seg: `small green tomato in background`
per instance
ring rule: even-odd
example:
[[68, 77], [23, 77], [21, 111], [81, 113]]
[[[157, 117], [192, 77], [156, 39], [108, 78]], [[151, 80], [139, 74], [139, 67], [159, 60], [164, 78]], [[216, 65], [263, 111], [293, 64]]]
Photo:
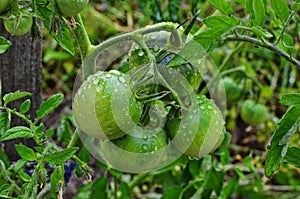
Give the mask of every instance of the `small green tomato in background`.
[[245, 100], [242, 106], [241, 111], [241, 117], [243, 120], [245, 122], [252, 125], [258, 125], [265, 121], [266, 120], [267, 112], [267, 108], [262, 104], [256, 104], [253, 100], [247, 99], [249, 100]]
[[243, 84], [238, 84], [230, 77], [227, 77], [223, 78], [223, 83], [226, 93], [226, 98], [229, 102], [233, 102], [239, 100], [243, 94], [244, 88], [243, 89]]
[[7, 10], [10, 6], [10, 0], [1, 0], [0, 3], [0, 13], [2, 13]]
[[88, 5], [89, 1], [90, 0], [56, 0], [57, 7], [61, 15], [65, 17], [69, 17], [76, 16], [78, 14]]
[[28, 16], [22, 16], [21, 19], [17, 18], [14, 18], [4, 19], [4, 25], [7, 31], [12, 34], [18, 36], [24, 35], [30, 31], [33, 23], [32, 17]]
[[[199, 108], [199, 121], [197, 121], [191, 117], [191, 119], [196, 121], [191, 121], [190, 125], [194, 124], [192, 123], [198, 124], [197, 133], [196, 131], [193, 139], [190, 146], [185, 150], [185, 154], [192, 157], [202, 157], [212, 152], [218, 148], [221, 144], [224, 138], [225, 128], [225, 122], [222, 114], [220, 110], [213, 101], [209, 99], [202, 95], [203, 96], [198, 96], [197, 101]], [[181, 124], [181, 120], [174, 118], [169, 120], [167, 124], [167, 128], [169, 132], [172, 139], [176, 136]], [[177, 135], [180, 136], [182, 140], [189, 139], [182, 133]], [[183, 147], [180, 144], [180, 143], [176, 143], [177, 146], [181, 151]]]

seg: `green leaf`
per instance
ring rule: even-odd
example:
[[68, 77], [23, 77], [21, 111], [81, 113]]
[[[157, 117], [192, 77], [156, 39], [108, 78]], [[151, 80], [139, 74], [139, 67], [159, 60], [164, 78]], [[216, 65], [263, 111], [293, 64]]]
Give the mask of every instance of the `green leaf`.
[[45, 137], [48, 138], [52, 137], [55, 132], [55, 130], [54, 129], [50, 129], [45, 132]]
[[9, 102], [20, 99], [20, 98], [27, 97], [31, 96], [31, 93], [27, 92], [25, 92], [15, 91], [17, 92], [5, 94], [3, 98], [4, 102], [4, 106], [6, 106]]
[[[210, 198], [210, 196], [213, 190], [218, 196], [219, 196], [222, 189], [224, 178], [224, 173], [218, 169], [213, 166], [208, 170], [208, 171], [204, 179], [204, 189], [202, 193], [202, 198]], [[215, 183], [210, 183], [213, 182]]]
[[16, 144], [15, 146], [16, 150], [22, 159], [26, 160], [27, 161], [32, 161], [36, 160], [37, 156], [35, 152], [34, 153], [33, 149], [29, 148], [28, 147], [21, 144], [19, 145]]
[[30, 99], [28, 99], [22, 103], [20, 107], [20, 111], [21, 113], [25, 113], [29, 111], [31, 103]]
[[289, 147], [285, 156], [284, 159], [286, 162], [298, 168], [300, 168], [300, 149], [295, 147]]
[[296, 3], [292, 5], [291, 8], [293, 11], [298, 11], [300, 8], [300, 3]]
[[31, 177], [26, 173], [24, 171], [20, 171], [19, 174], [21, 178], [24, 182], [30, 182], [31, 181]]
[[6, 52], [7, 49], [10, 48], [10, 47], [12, 44], [10, 41], [5, 38], [1, 36], [0, 37], [0, 54], [4, 54], [2, 53]]
[[180, 195], [183, 190], [182, 191], [182, 187], [178, 186], [174, 186], [176, 187], [173, 187], [170, 189], [164, 192], [164, 193], [161, 199], [170, 199], [179, 198]]
[[120, 184], [120, 188], [122, 195], [122, 199], [129, 199], [133, 198], [131, 196], [131, 192], [129, 188], [128, 184], [122, 181]]
[[0, 136], [6, 131], [10, 128], [11, 115], [10, 114], [6, 112], [2, 112], [1, 114], [0, 112]]
[[263, 27], [257, 26], [253, 26], [251, 29], [253, 33], [257, 36], [261, 38], [272, 38], [273, 36], [272, 34], [267, 31], [268, 30], [261, 28]]
[[[62, 48], [72, 55], [74, 55], [75, 52], [73, 42], [74, 40], [69, 32], [67, 27], [64, 23], [60, 23], [61, 27], [61, 33], [58, 34], [53, 31], [51, 31], [51, 35], [58, 43]], [[46, 7], [44, 6], [38, 6], [37, 9], [39, 17], [42, 21], [45, 26], [48, 30], [50, 32], [49, 27], [50, 29], [51, 19], [52, 11]]]
[[229, 15], [233, 13], [233, 9], [232, 8], [231, 3], [224, 0], [209, 0], [209, 2], [213, 5], [221, 12], [226, 15]]
[[50, 177], [50, 181], [51, 189], [52, 193], [57, 193], [59, 191], [59, 187], [61, 183], [60, 180], [61, 182], [64, 178], [63, 172], [61, 166], [57, 166], [54, 170]]
[[280, 99], [280, 103], [283, 105], [291, 106], [292, 105], [299, 105], [300, 103], [300, 93], [292, 93], [290, 94], [286, 94], [282, 95]]
[[171, 21], [176, 22], [178, 21], [178, 16], [179, 16], [178, 14], [181, 2], [180, 0], [173, 0], [168, 2], [168, 7], [169, 15], [171, 19]]
[[40, 144], [41, 141], [44, 137], [44, 132], [43, 134], [44, 129], [44, 125], [42, 122], [39, 126], [34, 129], [33, 137], [34, 139], [37, 143], [38, 144]]
[[282, 45], [289, 51], [292, 52], [296, 52], [296, 50], [294, 46], [294, 40], [292, 36], [286, 33], [283, 33], [281, 40]]
[[252, 0], [253, 17], [253, 21], [254, 25], [260, 26], [264, 25], [266, 19], [265, 6], [264, 1], [262, 0]]
[[288, 6], [288, 4], [283, 0], [271, 0], [271, 5], [273, 9], [283, 23], [284, 22], [286, 21], [288, 17], [290, 12]]
[[107, 199], [108, 197], [107, 189], [107, 185], [108, 181], [107, 178], [102, 176], [103, 177], [100, 177], [93, 183], [92, 190], [90, 197], [90, 199], [96, 199], [100, 198], [103, 199]]
[[240, 23], [240, 20], [236, 18], [233, 16], [230, 17], [226, 16], [210, 16], [206, 18], [205, 18], [203, 22], [209, 27], [213, 28], [217, 27], [218, 29], [222, 29], [224, 32], [237, 25]]
[[69, 148], [65, 150], [57, 152], [54, 153], [49, 155], [45, 156], [45, 161], [53, 165], [56, 165], [61, 164], [70, 159], [76, 153], [79, 148], [77, 147], [72, 147], [74, 148]]
[[57, 107], [60, 105], [64, 98], [64, 95], [62, 94], [56, 94], [52, 96], [45, 101], [43, 101], [39, 109], [39, 110], [36, 111], [38, 118], [40, 119], [44, 117], [50, 113]]
[[290, 107], [279, 122], [278, 127], [271, 141], [271, 146], [268, 147], [268, 151], [266, 159], [265, 168], [265, 173], [266, 177], [270, 177], [273, 173], [274, 172], [279, 169], [279, 167], [286, 153], [288, 147], [289, 141], [291, 137], [295, 132], [299, 124], [300, 120], [300, 105], [295, 105], [291, 107]]
[[220, 199], [226, 199], [231, 197], [229, 196], [232, 196], [236, 191], [239, 185], [239, 178], [240, 177], [236, 176], [232, 178], [228, 181], [228, 183], [222, 190], [222, 192], [220, 196]]
[[28, 128], [23, 126], [16, 126], [18, 127], [14, 127], [8, 130], [0, 137], [0, 141], [4, 141], [20, 138], [31, 138], [33, 137], [33, 133], [32, 133], [31, 129]]

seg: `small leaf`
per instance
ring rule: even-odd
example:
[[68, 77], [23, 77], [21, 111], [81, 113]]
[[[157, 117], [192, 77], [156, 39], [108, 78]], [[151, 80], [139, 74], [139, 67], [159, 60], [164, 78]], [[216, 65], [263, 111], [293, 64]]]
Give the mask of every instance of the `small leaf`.
[[48, 138], [52, 137], [55, 132], [55, 130], [54, 129], [50, 129], [45, 132], [45, 137]]
[[4, 102], [4, 106], [6, 106], [9, 102], [20, 99], [20, 98], [27, 97], [31, 96], [31, 93], [27, 92], [25, 92], [15, 91], [17, 92], [5, 94], [3, 98]]
[[21, 113], [25, 113], [29, 111], [31, 103], [30, 99], [28, 99], [22, 103], [20, 107], [20, 111]]
[[50, 177], [50, 181], [51, 189], [52, 193], [57, 193], [59, 190], [59, 186], [61, 183], [59, 182], [63, 180], [61, 179], [64, 179], [63, 172], [61, 166], [57, 166], [54, 170]]
[[291, 106], [292, 105], [299, 105], [300, 103], [300, 93], [293, 93], [291, 94], [286, 94], [282, 95], [280, 99], [280, 103], [283, 105]]
[[285, 156], [284, 159], [286, 162], [298, 168], [300, 168], [300, 149], [295, 147], [289, 147]]
[[183, 187], [177, 186], [173, 187], [172, 188], [167, 190], [168, 191], [165, 191], [161, 199], [170, 199], [179, 198], [182, 191], [183, 191], [182, 188]]
[[282, 38], [281, 42], [284, 47], [288, 49], [287, 50], [291, 52], [295, 52], [296, 50], [294, 46], [294, 40], [292, 36], [286, 33], [283, 34], [281, 40]]
[[45, 156], [45, 161], [53, 165], [56, 165], [61, 164], [70, 159], [76, 153], [79, 148], [77, 147], [72, 147], [74, 148], [69, 148], [65, 150], [57, 152], [54, 153], [49, 155]]
[[265, 6], [264, 1], [262, 0], [254, 0], [252, 1], [253, 17], [253, 21], [254, 25], [256, 25], [260, 26], [264, 25], [266, 19]]
[[231, 197], [229, 196], [232, 196], [236, 191], [239, 185], [239, 178], [240, 177], [236, 176], [232, 178], [228, 181], [228, 183], [222, 190], [222, 192], [220, 196], [220, 199], [226, 199]]
[[[108, 182], [107, 178], [102, 176], [103, 177], [100, 177], [93, 183], [92, 190], [90, 197], [92, 199], [100, 198], [102, 199], [106, 199], [108, 198], [107, 187]], [[123, 198], [123, 193], [122, 196]]]
[[225, 0], [209, 0], [209, 2], [213, 5], [221, 12], [225, 15], [229, 15], [233, 13], [233, 10], [230, 2], [226, 2]]
[[180, 0], [173, 0], [168, 2], [168, 6], [169, 16], [171, 17], [171, 21], [176, 22], [178, 21], [178, 15], [179, 17], [178, 13], [181, 5], [180, 6], [181, 2]]
[[12, 44], [10, 41], [5, 38], [1, 36], [0, 37], [0, 54], [2, 54], [8, 50], [6, 49], [9, 49]]
[[19, 145], [15, 145], [16, 150], [22, 159], [26, 160], [27, 161], [32, 161], [36, 160], [37, 156], [35, 152], [34, 153], [33, 149], [27, 147], [21, 144]]
[[279, 169], [279, 167], [286, 153], [288, 146], [289, 142], [289, 138], [293, 135], [298, 127], [300, 120], [300, 105], [295, 105], [291, 107], [290, 107], [279, 122], [278, 127], [271, 141], [271, 145], [268, 149], [265, 166], [265, 173], [266, 177], [270, 177], [273, 173], [274, 172]]
[[[219, 196], [222, 189], [224, 178], [224, 173], [218, 169], [213, 166], [208, 170], [208, 171], [206, 175], [205, 174], [204, 185], [204, 189], [202, 193], [202, 198], [210, 198], [210, 196], [213, 190], [218, 196]], [[215, 183], [210, 183], [213, 182]]]
[[122, 181], [120, 184], [120, 188], [122, 195], [122, 199], [129, 199], [133, 198], [131, 196], [131, 192], [129, 188], [128, 184]]
[[6, 112], [2, 112], [1, 114], [0, 112], [0, 136], [6, 131], [10, 128], [11, 115], [10, 114]]
[[44, 138], [44, 134], [43, 132], [44, 128], [44, 124], [42, 122], [39, 126], [34, 129], [33, 137], [34, 139], [37, 143], [38, 144], [40, 144], [41, 140]]
[[0, 141], [4, 141], [20, 138], [31, 138], [33, 137], [33, 133], [32, 133], [31, 129], [28, 128], [23, 126], [16, 126], [18, 127], [14, 127], [8, 130], [0, 137]]
[[251, 29], [253, 33], [257, 36], [261, 38], [272, 38], [273, 36], [272, 34], [267, 31], [268, 30], [261, 28], [263, 27], [257, 26], [253, 26]]
[[291, 8], [293, 11], [298, 11], [300, 8], [300, 3], [296, 3], [292, 5]]
[[240, 22], [240, 20], [232, 16], [231, 17], [225, 16], [210, 16], [206, 18], [205, 18], [203, 22], [209, 27], [213, 28], [217, 27], [223, 29], [221, 30], [225, 31], [239, 24]]
[[43, 118], [44, 117], [50, 113], [57, 107], [60, 105], [64, 98], [64, 95], [62, 94], [55, 94], [46, 100], [42, 102], [42, 103], [39, 110], [37, 110], [37, 115], [39, 119]]
[[21, 178], [24, 182], [30, 182], [31, 181], [31, 177], [26, 173], [24, 171], [20, 171], [19, 174]]
[[281, 20], [283, 22], [285, 22], [286, 21], [288, 17], [290, 12], [287, 4], [284, 0], [271, 0], [271, 5], [273, 9], [278, 16]]

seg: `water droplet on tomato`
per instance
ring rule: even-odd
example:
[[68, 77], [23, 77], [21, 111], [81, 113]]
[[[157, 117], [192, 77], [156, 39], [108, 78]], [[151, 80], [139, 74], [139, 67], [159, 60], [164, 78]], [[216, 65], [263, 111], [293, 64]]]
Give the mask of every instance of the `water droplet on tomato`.
[[148, 150], [148, 145], [144, 144], [143, 146], [142, 144], [142, 149], [144, 150]]
[[126, 81], [123, 77], [119, 77], [119, 81], [124, 84]]
[[111, 78], [113, 76], [110, 74], [106, 74], [105, 77], [107, 78]]
[[141, 49], [138, 53], [139, 56], [143, 56], [144, 55], [144, 51], [142, 50]]

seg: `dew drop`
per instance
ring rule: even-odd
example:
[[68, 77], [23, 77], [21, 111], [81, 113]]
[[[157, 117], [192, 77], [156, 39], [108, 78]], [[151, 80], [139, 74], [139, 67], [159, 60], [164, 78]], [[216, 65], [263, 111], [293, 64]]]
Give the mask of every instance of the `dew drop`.
[[94, 85], [96, 85], [100, 82], [99, 81], [98, 79], [94, 79], [93, 82]]
[[206, 109], [205, 108], [205, 106], [201, 105], [200, 108], [202, 110]]
[[144, 55], [144, 51], [142, 50], [141, 49], [138, 53], [139, 56], [143, 56]]
[[111, 78], [113, 76], [110, 74], [106, 74], [105, 77], [107, 78]]
[[119, 77], [119, 81], [124, 84], [126, 81], [123, 77]]
[[143, 150], [148, 150], [148, 145], [144, 144], [142, 147]]
[[155, 146], [154, 149], [156, 152], [158, 150], [158, 146]]
[[207, 109], [211, 110], [212, 108], [213, 107], [209, 105], [208, 104]]

